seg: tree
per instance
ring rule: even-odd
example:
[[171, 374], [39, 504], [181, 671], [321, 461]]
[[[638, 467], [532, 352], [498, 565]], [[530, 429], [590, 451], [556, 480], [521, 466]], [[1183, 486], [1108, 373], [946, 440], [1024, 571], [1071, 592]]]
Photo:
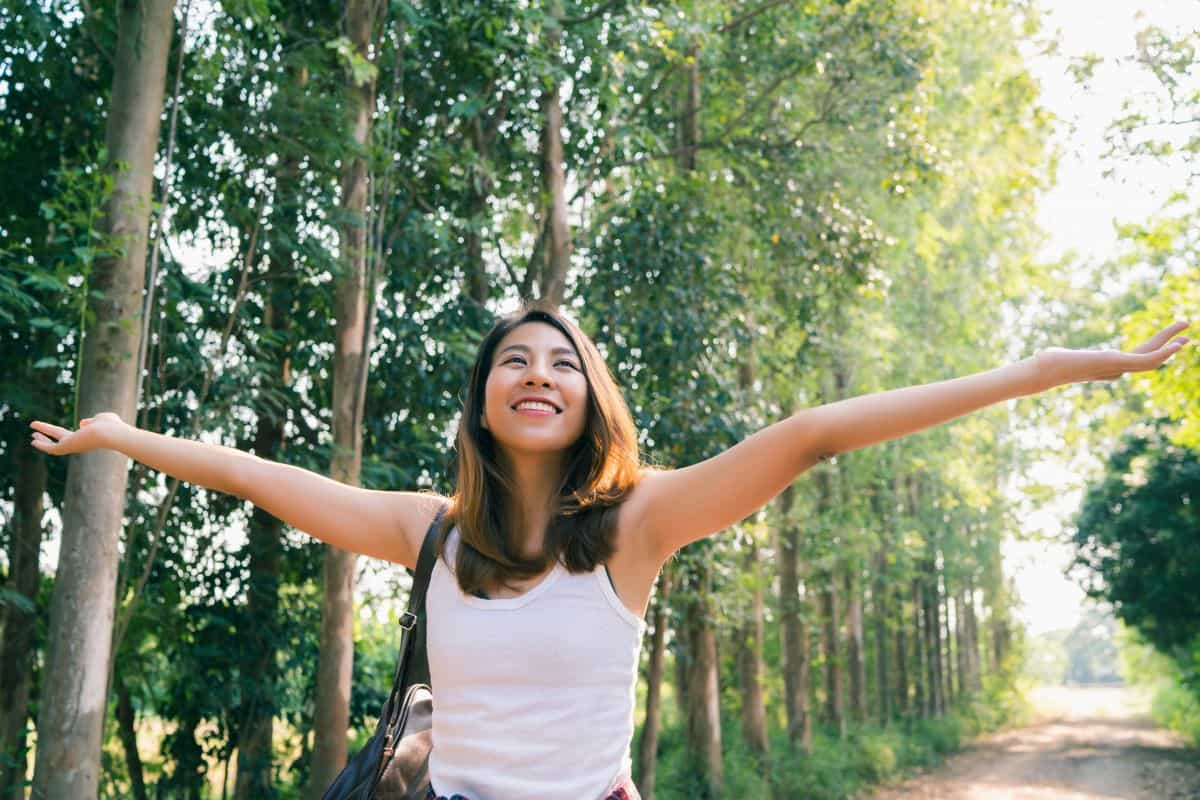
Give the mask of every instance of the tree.
[[[127, 474], [125, 457], [111, 451], [98, 451], [74, 459], [69, 467], [63, 524], [64, 536], [52, 607], [45, 683], [38, 721], [39, 737], [33, 791], [49, 796], [94, 796], [98, 790], [100, 747], [105, 712], [117, 563], [116, 543], [121, 527]], [[141, 309], [152, 178], [165, 85], [166, 63], [173, 27], [173, 0], [154, 0], [120, 4], [119, 31], [106, 132], [107, 167], [114, 176], [114, 189], [106, 205], [100, 232], [114, 240], [119, 255], [98, 261], [92, 274], [88, 302], [90, 322], [82, 346], [78, 415], [82, 417], [112, 409], [127, 420], [134, 420], [138, 318]]]
[[1197, 515], [1194, 498], [1200, 490], [1200, 460], [1194, 450], [1169, 443], [1170, 426], [1161, 421], [1129, 436], [1109, 459], [1104, 476], [1089, 488], [1074, 524], [1077, 553], [1073, 565], [1089, 596], [1111, 602], [1117, 616], [1165, 653], [1179, 652], [1193, 641], [1200, 619], [1200, 599], [1192, 588], [1200, 578], [1200, 569], [1193, 554]]
[[[341, 185], [340, 271], [335, 283], [336, 303], [335, 357], [333, 378], [334, 454], [329, 474], [336, 480], [358, 485], [361, 471], [363, 405], [369, 362], [374, 287], [368, 280], [368, 154], [375, 104], [376, 70], [370, 59], [378, 5], [372, 0], [352, 0], [347, 5], [345, 21], [349, 50], [347, 57], [347, 112], [350, 119], [349, 153], [344, 162]], [[318, 798], [346, 763], [353, 656], [353, 594], [356, 555], [326, 545], [321, 645], [318, 671], [311, 795]]]

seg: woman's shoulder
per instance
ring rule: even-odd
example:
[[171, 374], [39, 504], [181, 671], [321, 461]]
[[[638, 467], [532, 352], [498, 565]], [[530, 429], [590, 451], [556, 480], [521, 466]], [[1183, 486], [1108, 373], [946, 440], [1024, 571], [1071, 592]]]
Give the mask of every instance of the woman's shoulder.
[[390, 492], [393, 512], [406, 545], [405, 559], [399, 563], [414, 570], [425, 537], [439, 512], [449, 507], [450, 499], [430, 489], [410, 492], [404, 491]]

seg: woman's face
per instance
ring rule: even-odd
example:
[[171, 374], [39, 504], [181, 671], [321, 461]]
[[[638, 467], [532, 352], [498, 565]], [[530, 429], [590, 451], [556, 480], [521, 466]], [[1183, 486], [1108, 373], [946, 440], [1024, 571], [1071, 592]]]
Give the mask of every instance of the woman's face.
[[[501, 340], [494, 353], [485, 389], [483, 425], [503, 449], [511, 453], [552, 453], [566, 450], [577, 441], [585, 429], [589, 387], [582, 370], [582, 361], [569, 339], [553, 326], [542, 322], [525, 322], [513, 329]], [[517, 408], [522, 399], [536, 397], [550, 403], [556, 410], [549, 410], [539, 404]]]

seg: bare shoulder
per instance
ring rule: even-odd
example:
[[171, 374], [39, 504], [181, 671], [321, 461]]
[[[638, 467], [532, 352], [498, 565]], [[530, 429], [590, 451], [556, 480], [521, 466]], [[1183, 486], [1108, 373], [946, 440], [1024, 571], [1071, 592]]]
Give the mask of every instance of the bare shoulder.
[[398, 552], [395, 561], [411, 569], [415, 569], [421, 546], [425, 536], [439, 509], [449, 502], [448, 498], [431, 491], [394, 491], [387, 493], [390, 512], [398, 527], [402, 538], [402, 552]]
[[653, 561], [656, 571], [671, 553], [661, 553], [655, 533], [649, 526], [650, 518], [648, 513], [650, 502], [655, 492], [654, 485], [671, 470], [660, 468], [643, 468], [637, 484], [630, 490], [624, 500], [619, 514], [617, 544], [619, 550], [627, 551], [628, 557], [647, 562]]
[[659, 553], [654, 539], [645, 526], [645, 499], [649, 494], [645, 491], [646, 481], [653, 480], [656, 470], [645, 470], [637, 483], [623, 501], [618, 516], [616, 543], [616, 550], [609, 563], [609, 570], [619, 597], [626, 606], [639, 617], [644, 618], [654, 585], [665, 559]]

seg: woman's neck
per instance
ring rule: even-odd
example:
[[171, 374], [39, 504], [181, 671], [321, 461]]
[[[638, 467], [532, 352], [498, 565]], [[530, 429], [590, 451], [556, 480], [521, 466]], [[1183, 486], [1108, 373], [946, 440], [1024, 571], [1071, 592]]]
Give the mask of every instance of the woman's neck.
[[519, 526], [521, 549], [524, 555], [540, 553], [544, 543], [545, 530], [556, 504], [556, 497], [561, 480], [562, 456], [556, 453], [543, 456], [525, 456], [510, 460], [508, 466], [516, 488], [513, 523]]

